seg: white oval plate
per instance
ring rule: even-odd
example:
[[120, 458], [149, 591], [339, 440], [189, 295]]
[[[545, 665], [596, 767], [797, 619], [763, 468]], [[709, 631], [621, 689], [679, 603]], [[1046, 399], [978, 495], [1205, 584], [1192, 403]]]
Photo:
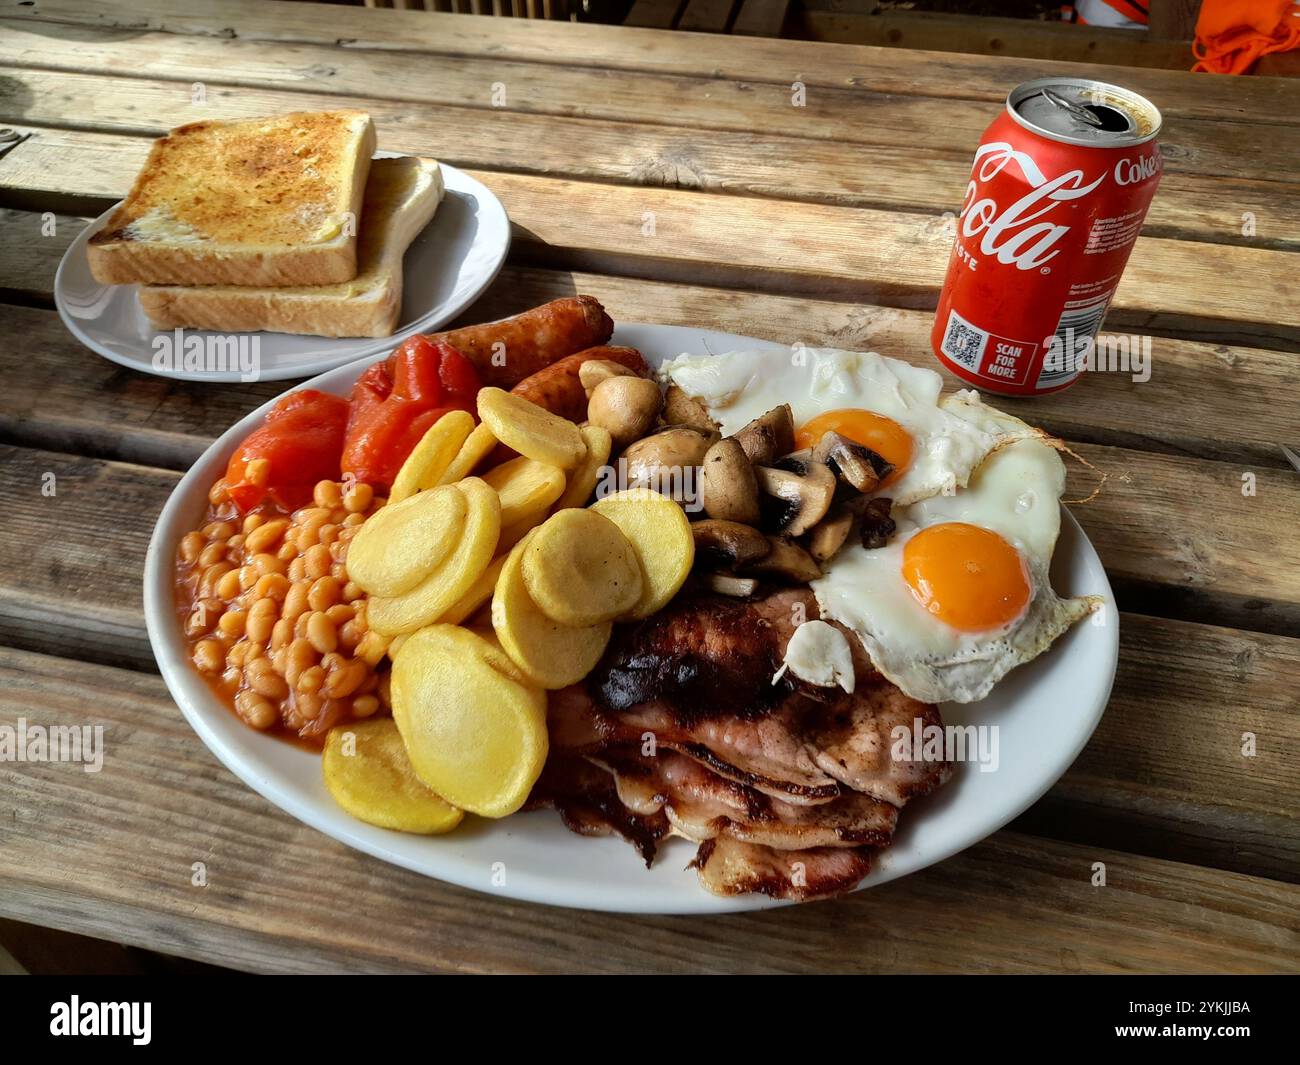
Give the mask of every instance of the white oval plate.
[[[520, 900], [599, 910], [648, 913], [724, 913], [780, 905], [760, 897], [718, 898], [707, 893], [687, 866], [695, 846], [681, 839], [668, 839], [652, 869], [647, 870], [631, 846], [616, 838], [582, 838], [566, 830], [555, 812], [542, 810], [493, 822], [471, 817], [454, 832], [441, 838], [406, 835], [362, 824], [336, 806], [324, 788], [319, 756], [246, 727], [217, 699], [191, 665], [173, 605], [174, 560], [179, 539], [202, 521], [208, 489], [222, 472], [237, 442], [258, 425], [272, 404], [267, 403], [232, 427], [206, 451], [177, 487], [158, 520], [146, 561], [144, 595], [149, 637], [167, 686], [198, 735], [231, 771], [281, 809], [339, 841], [394, 864], [465, 887]], [[973, 763], [960, 764], [953, 779], [937, 795], [909, 804], [902, 812], [899, 831], [863, 887], [883, 883], [934, 864], [981, 840], [1026, 810], [1066, 771], [1089, 739], [1108, 701], [1118, 656], [1118, 616], [1102, 563], [1075, 520], [1066, 511], [1053, 565], [1053, 583], [1060, 594], [1104, 596], [1105, 607], [1061, 637], [1047, 653], [1008, 675], [988, 698], [974, 704], [942, 706], [945, 724], [999, 725], [999, 767], [984, 773]], [[715, 354], [738, 348], [773, 347], [769, 342], [674, 326], [628, 325], [617, 328], [613, 342], [638, 347], [653, 366], [682, 353]], [[303, 386], [345, 395], [365, 365], [359, 362], [323, 375]]]
[[[381, 351], [388, 353], [405, 336], [434, 330], [470, 305], [493, 282], [505, 259], [510, 244], [510, 224], [503, 205], [485, 185], [456, 168], [441, 163], [446, 192], [432, 220], [410, 245], [403, 260], [403, 305], [396, 334], [383, 338], [329, 338], [266, 332], [245, 334], [260, 339], [260, 380], [282, 380], [314, 375]], [[95, 353], [134, 370], [182, 380], [221, 382], [242, 380], [238, 370], [208, 371], [160, 370], [153, 365], [153, 339], [159, 335], [141, 309], [134, 285], [102, 285], [91, 275], [86, 250], [87, 242], [105, 223], [116, 206], [97, 218], [69, 245], [55, 276], [55, 302], [62, 320], [73, 335]], [[214, 337], [213, 331], [186, 330], [185, 336]]]

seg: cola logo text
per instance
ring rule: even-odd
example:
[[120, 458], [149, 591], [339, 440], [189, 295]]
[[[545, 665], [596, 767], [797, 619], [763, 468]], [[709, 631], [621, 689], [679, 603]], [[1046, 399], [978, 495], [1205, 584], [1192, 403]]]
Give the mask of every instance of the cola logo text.
[[[979, 146], [961, 215], [961, 235], [968, 239], [979, 237], [979, 253], [1023, 271], [1040, 268], [1059, 254], [1058, 244], [1071, 227], [1044, 219], [1060, 204], [1087, 196], [1104, 181], [1104, 173], [1088, 184], [1082, 169], [1071, 170], [1049, 179], [1027, 153], [1016, 150], [1008, 142], [992, 142]], [[1005, 207], [987, 193], [987, 184], [1011, 163], [1017, 166], [1031, 187], [1027, 193]]]
[[1156, 176], [1161, 171], [1161, 160], [1159, 152], [1155, 151], [1151, 155], [1141, 156], [1136, 159], [1123, 159], [1118, 161], [1114, 168], [1113, 176], [1118, 185], [1124, 186], [1141, 182]]

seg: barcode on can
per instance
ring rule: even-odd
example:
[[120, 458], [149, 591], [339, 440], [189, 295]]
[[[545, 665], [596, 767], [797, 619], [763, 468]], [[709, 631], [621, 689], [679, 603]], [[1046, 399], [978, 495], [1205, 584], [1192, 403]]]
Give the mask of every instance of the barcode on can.
[[[1076, 378], [1083, 368], [1079, 361], [1082, 342], [1092, 340], [1102, 325], [1112, 293], [1108, 293], [1081, 306], [1067, 305], [1059, 318], [1055, 332], [1048, 342], [1048, 355], [1038, 376], [1036, 388], [1042, 390], [1062, 385]], [[1052, 357], [1052, 352], [1059, 353], [1057, 358]]]
[[981, 359], [989, 338], [989, 334], [970, 323], [954, 310], [950, 310], [949, 320], [941, 347], [942, 352], [951, 359], [973, 372], [977, 372]]

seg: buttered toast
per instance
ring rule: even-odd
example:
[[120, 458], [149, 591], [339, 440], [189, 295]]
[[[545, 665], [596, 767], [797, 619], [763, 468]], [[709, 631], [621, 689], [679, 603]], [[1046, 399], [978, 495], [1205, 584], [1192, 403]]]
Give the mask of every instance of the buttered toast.
[[87, 245], [93, 277], [106, 284], [285, 286], [333, 284], [357, 276], [357, 223], [375, 144], [375, 130], [366, 112], [297, 112], [273, 118], [232, 122], [208, 121], [181, 126], [156, 142], [128, 197]]
[[357, 277], [335, 285], [281, 288], [146, 286], [139, 290], [140, 305], [159, 329], [186, 327], [231, 331], [264, 330], [334, 337], [384, 337], [396, 331], [402, 298], [402, 258], [409, 245], [432, 218], [445, 191], [437, 160], [408, 157], [373, 160], [362, 210]]

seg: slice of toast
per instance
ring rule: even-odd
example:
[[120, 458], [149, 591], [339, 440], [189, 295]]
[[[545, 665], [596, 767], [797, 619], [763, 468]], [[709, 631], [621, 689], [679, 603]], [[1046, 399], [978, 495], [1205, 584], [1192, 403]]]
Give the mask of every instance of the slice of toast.
[[373, 160], [365, 193], [359, 244], [359, 272], [353, 280], [332, 285], [283, 288], [144, 286], [139, 291], [140, 304], [157, 328], [195, 327], [227, 332], [263, 330], [334, 337], [382, 337], [391, 335], [397, 327], [402, 298], [402, 258], [410, 244], [432, 218], [445, 191], [437, 160], [406, 157]]
[[349, 280], [356, 275], [357, 218], [375, 145], [375, 130], [366, 111], [299, 112], [268, 119], [229, 122], [209, 121], [181, 126], [155, 142], [129, 195], [87, 246], [92, 275], [102, 283], [277, 285], [319, 285]]

